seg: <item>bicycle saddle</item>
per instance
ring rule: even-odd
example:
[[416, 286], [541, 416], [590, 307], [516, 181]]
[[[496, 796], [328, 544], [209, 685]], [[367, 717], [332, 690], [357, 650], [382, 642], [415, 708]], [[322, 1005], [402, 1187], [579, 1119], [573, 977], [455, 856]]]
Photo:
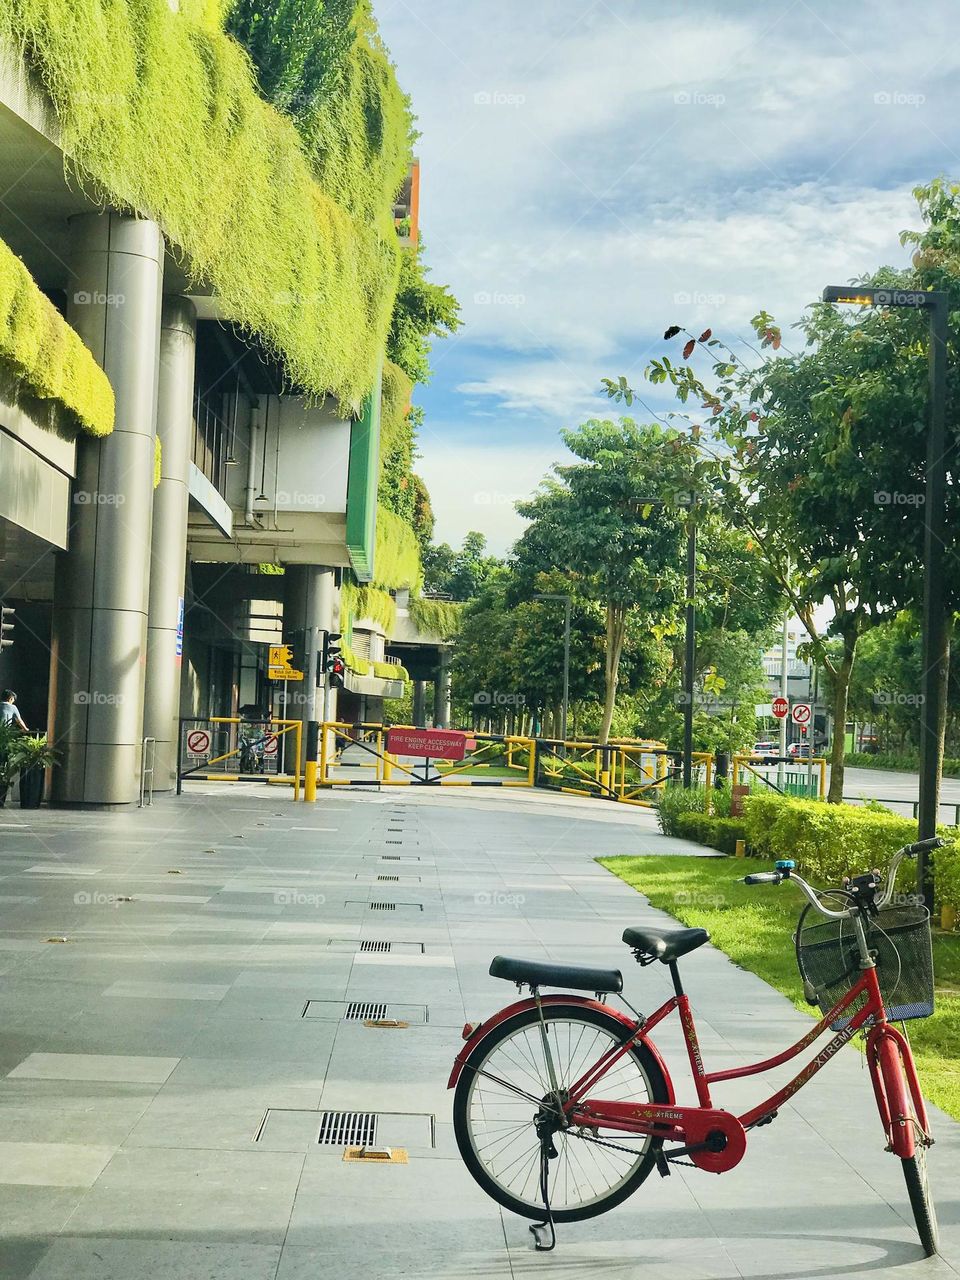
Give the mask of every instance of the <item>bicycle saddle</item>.
[[536, 987], [543, 985], [606, 993], [620, 993], [624, 984], [620, 970], [611, 970], [497, 956], [491, 961], [489, 973], [493, 976]]
[[628, 928], [623, 931], [622, 939], [628, 946], [652, 959], [658, 959], [663, 963], [668, 964], [680, 957], [698, 948], [709, 940], [709, 933], [703, 928], [691, 928], [665, 931], [646, 929]]

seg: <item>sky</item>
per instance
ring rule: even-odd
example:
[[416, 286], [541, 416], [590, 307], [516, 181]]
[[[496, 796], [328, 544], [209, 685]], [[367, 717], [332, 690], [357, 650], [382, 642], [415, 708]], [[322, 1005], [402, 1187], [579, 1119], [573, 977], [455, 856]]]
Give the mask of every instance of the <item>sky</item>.
[[665, 390], [643, 383], [643, 370], [654, 355], [680, 356], [661, 337], [671, 323], [698, 332], [707, 325], [738, 351], [754, 314], [766, 309], [787, 332], [827, 283], [841, 283], [883, 264], [908, 265], [899, 232], [920, 225], [911, 189], [939, 174], [960, 177], [960, 25], [949, 3], [788, 2], [656, 5], [644, 0], [373, 0], [378, 22], [418, 119], [421, 172], [421, 231], [433, 280], [449, 285], [462, 304], [463, 327], [433, 348], [433, 380], [415, 393], [425, 410], [418, 468], [429, 486], [437, 519], [436, 539], [458, 544], [469, 529], [484, 532], [493, 551], [503, 555], [524, 526], [514, 507], [566, 453], [559, 432], [592, 417], [621, 413], [601, 394], [600, 379], [625, 374], [657, 414], [676, 407]]

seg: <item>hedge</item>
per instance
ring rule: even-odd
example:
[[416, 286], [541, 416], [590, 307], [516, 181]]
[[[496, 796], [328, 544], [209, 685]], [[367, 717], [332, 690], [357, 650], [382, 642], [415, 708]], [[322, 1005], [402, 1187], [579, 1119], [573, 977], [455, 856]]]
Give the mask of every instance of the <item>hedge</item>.
[[[832, 805], [819, 801], [758, 794], [745, 799], [744, 814], [748, 842], [752, 856], [795, 859], [798, 869], [818, 884], [837, 884], [845, 875], [877, 867], [884, 871], [896, 849], [917, 839], [916, 821], [868, 806]], [[953, 843], [933, 854], [936, 901], [960, 907], [960, 857]], [[958, 837], [958, 828], [941, 827], [940, 834], [953, 842]], [[913, 877], [911, 868], [903, 867], [904, 884]]]
[[51, 429], [63, 427], [75, 433], [78, 429], [95, 436], [105, 436], [114, 429], [114, 394], [106, 376], [77, 333], [39, 289], [26, 267], [6, 244], [0, 240], [0, 358], [13, 384], [8, 390], [12, 397], [28, 396], [41, 402], [39, 408]]
[[389, 330], [399, 271], [399, 250], [391, 207], [412, 154], [410, 110], [372, 25], [363, 23], [328, 98], [301, 140], [294, 123], [260, 99], [246, 52], [216, 25], [217, 4], [191, 0], [186, 18], [164, 0], [7, 0], [0, 8], [0, 42], [35, 73], [55, 110], [70, 178], [85, 187], [94, 199], [153, 218], [183, 257], [193, 282], [212, 285], [228, 317], [258, 335], [283, 362], [289, 381], [316, 395], [330, 394], [355, 411], [369, 390]]
[[714, 816], [696, 812], [689, 812], [678, 815], [674, 825], [677, 835], [700, 843], [716, 849], [725, 854], [736, 854], [737, 841], [746, 839], [746, 829], [743, 821], [736, 818]]

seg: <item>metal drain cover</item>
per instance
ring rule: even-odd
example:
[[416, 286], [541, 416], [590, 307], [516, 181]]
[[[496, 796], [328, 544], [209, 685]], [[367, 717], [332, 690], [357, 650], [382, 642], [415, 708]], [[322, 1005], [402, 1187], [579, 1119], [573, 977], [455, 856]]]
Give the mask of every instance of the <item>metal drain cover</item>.
[[301, 1016], [306, 1019], [359, 1022], [364, 1023], [368, 1020], [399, 1020], [415, 1025], [424, 1025], [428, 1020], [428, 1010], [426, 1005], [375, 1001], [356, 1001], [350, 1002], [319, 999], [308, 999]]
[[386, 1017], [387, 1011], [387, 1004], [374, 1002], [349, 1002], [342, 1020], [349, 1021], [364, 1021], [372, 1019], [382, 1019]]
[[317, 1141], [319, 1145], [335, 1146], [372, 1147], [376, 1141], [377, 1123], [376, 1113], [347, 1112], [326, 1111], [320, 1113], [320, 1127]]

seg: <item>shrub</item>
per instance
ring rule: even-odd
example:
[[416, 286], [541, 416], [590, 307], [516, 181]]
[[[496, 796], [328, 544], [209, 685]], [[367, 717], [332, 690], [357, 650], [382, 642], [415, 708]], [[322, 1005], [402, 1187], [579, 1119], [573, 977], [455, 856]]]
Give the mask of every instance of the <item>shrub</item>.
[[676, 822], [676, 834], [716, 849], [725, 854], [735, 854], [737, 841], [746, 838], [746, 828], [742, 819], [688, 812], [678, 815]]
[[705, 809], [705, 788], [701, 785], [687, 788], [674, 784], [667, 784], [662, 788], [657, 804], [658, 823], [664, 835], [673, 836], [681, 834], [677, 825], [680, 815], [691, 813], [703, 813]]
[[[795, 859], [799, 870], [819, 884], [836, 884], [844, 875], [878, 867], [884, 870], [892, 854], [900, 847], [917, 839], [915, 820], [885, 812], [881, 808], [826, 804], [822, 801], [790, 798], [774, 795], [754, 795], [745, 800], [745, 827], [752, 854], [759, 857]], [[941, 900], [948, 901], [944, 893], [956, 893], [960, 902], [960, 863], [952, 845], [935, 854], [936, 879]], [[941, 833], [949, 838], [957, 835], [956, 828], [943, 828]], [[904, 885], [913, 873], [904, 867]]]
[[[884, 752], [875, 754], [852, 752], [846, 753], [845, 762], [848, 766], [876, 769], [915, 772], [919, 769], [919, 754], [915, 751], [903, 753]], [[942, 773], [944, 777], [960, 778], [960, 758], [944, 757]]]
[[934, 875], [936, 900], [939, 904], [951, 907], [960, 914], [960, 845], [951, 845], [934, 852]]

